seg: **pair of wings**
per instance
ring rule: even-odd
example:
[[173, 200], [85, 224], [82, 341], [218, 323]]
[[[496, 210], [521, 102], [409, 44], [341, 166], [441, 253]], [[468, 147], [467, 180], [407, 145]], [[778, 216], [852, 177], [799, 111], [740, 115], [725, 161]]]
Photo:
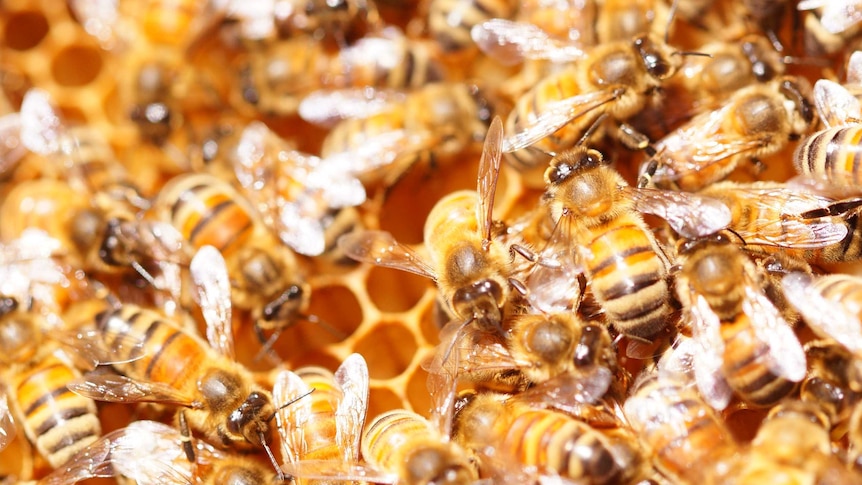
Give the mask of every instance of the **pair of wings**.
[[[741, 275], [744, 287], [744, 295], [742, 310], [753, 327], [754, 335], [767, 349], [766, 364], [771, 372], [775, 375], [793, 382], [800, 382], [806, 375], [806, 359], [802, 346], [789, 325], [778, 310], [757, 286], [751, 275]], [[725, 343], [720, 330], [721, 322], [704, 297], [691, 290], [687, 298], [688, 304], [683, 313], [691, 329], [694, 348], [692, 358], [693, 372], [698, 389], [709, 404], [717, 410], [725, 409], [733, 393], [723, 375]]]
[[799, 11], [822, 9], [820, 13], [820, 22], [826, 31], [832, 34], [840, 34], [850, 29], [862, 21], [862, 1], [858, 0], [802, 0], [796, 5]]
[[[233, 361], [235, 356], [231, 314], [230, 284], [224, 259], [217, 249], [211, 246], [203, 246], [193, 257], [190, 267], [190, 273], [194, 282], [193, 296], [201, 309], [206, 325], [207, 340], [210, 346], [219, 357]], [[125, 376], [104, 372], [92, 372], [68, 385], [70, 390], [86, 397], [97, 400], [128, 403], [139, 402], [157, 402], [189, 407], [197, 406], [197, 396], [192, 396], [164, 383], [137, 380]], [[100, 365], [120, 363], [105, 346], [98, 331], [82, 331], [66, 337], [66, 344], [74, 349], [78, 358], [93, 365]], [[142, 356], [143, 343], [138, 336], [119, 337], [118, 345], [125, 346], [138, 350], [127, 354]]]
[[[358, 261], [401, 270], [420, 275], [437, 281], [437, 270], [411, 248], [399, 242], [389, 232], [368, 230], [348, 234], [341, 237], [338, 242], [338, 246], [348, 256]], [[502, 155], [501, 147], [503, 134], [502, 122], [499, 117], [495, 117], [489, 128], [480, 160], [477, 179], [477, 190], [479, 194], [479, 203], [476, 209], [478, 225], [483, 241], [483, 247], [491, 243], [492, 215], [495, 195]]]
[[359, 205], [367, 199], [365, 189], [359, 180], [337, 160], [318, 157], [289, 149], [280, 140], [267, 126], [260, 122], [252, 122], [242, 132], [236, 150], [234, 169], [236, 177], [246, 196], [261, 211], [269, 214], [264, 219], [270, 221], [283, 242], [299, 253], [312, 256], [322, 254], [325, 248], [323, 219], [327, 216], [330, 210]]

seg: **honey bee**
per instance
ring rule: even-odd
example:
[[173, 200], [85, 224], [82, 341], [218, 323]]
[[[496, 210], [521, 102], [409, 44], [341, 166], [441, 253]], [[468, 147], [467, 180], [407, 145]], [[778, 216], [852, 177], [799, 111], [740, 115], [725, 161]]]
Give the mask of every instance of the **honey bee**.
[[84, 449], [101, 436], [101, 426], [94, 401], [75, 394], [66, 388], [66, 384], [82, 376], [63, 353], [44, 339], [43, 333], [49, 325], [33, 310], [23, 308], [16, 298], [4, 297], [0, 301], [0, 332], [4, 336], [0, 345], [5, 392], [0, 388], [0, 400], [5, 402], [8, 396], [11, 402], [0, 410], [0, 449], [15, 436], [15, 425], [12, 419], [13, 413], [20, 417], [23, 430], [30, 441], [53, 468], [60, 468], [78, 451]]
[[[591, 484], [628, 483], [641, 474], [644, 457], [632, 437], [599, 431], [587, 423], [553, 410], [535, 408], [517, 396], [503, 400], [495, 394], [477, 394], [473, 393], [460, 407], [455, 418], [455, 440], [464, 446], [482, 453], [490, 448], [494, 451], [481, 456], [493, 467], [501, 469], [497, 473], [507, 476], [520, 475], [563, 478]], [[575, 454], [569, 450], [579, 450]]]
[[688, 197], [684, 194], [657, 190], [645, 191], [629, 188], [620, 175], [609, 166], [600, 152], [578, 145], [554, 158], [545, 173], [548, 205], [553, 220], [560, 226], [556, 231], [562, 242], [555, 242], [552, 246], [575, 248], [568, 253], [582, 266], [596, 300], [604, 310], [609, 322], [622, 333], [636, 339], [649, 340], [664, 330], [673, 311], [667, 281], [668, 262], [652, 233], [636, 209], [662, 216], [681, 234], [705, 236], [726, 227], [730, 215], [725, 207], [713, 200]]
[[859, 3], [855, 0], [841, 0], [834, 2], [825, 2], [818, 0], [802, 0], [797, 5], [797, 10], [804, 12], [803, 18], [804, 30], [803, 39], [806, 52], [813, 56], [828, 56], [842, 51], [854, 43], [858, 44], [858, 40], [860, 32], [859, 17]]
[[431, 254], [431, 263], [425, 261], [410, 248], [394, 240], [390, 233], [379, 231], [356, 232], [340, 237], [339, 247], [350, 257], [359, 261], [415, 273], [434, 280], [448, 308], [455, 317], [444, 329], [458, 332], [473, 321], [478, 328], [496, 333], [501, 333], [502, 307], [508, 296], [509, 284], [506, 277], [508, 260], [505, 250], [492, 240], [491, 233], [493, 204], [501, 160], [502, 122], [496, 117], [488, 132], [479, 166], [476, 191], [457, 191], [438, 201], [427, 218], [424, 229], [424, 241]]
[[249, 201], [255, 205], [265, 224], [275, 232], [282, 241], [300, 254], [315, 256], [323, 253], [327, 247], [326, 234], [327, 227], [332, 224], [333, 214], [337, 209], [355, 206], [365, 201], [366, 193], [361, 182], [340, 166], [330, 163], [330, 159], [324, 159], [289, 149], [285, 143], [260, 122], [253, 122], [244, 129], [237, 144], [234, 165], [235, 177]]
[[424, 156], [432, 154], [436, 157], [445, 157], [459, 153], [484, 136], [490, 116], [482, 91], [475, 86], [462, 83], [431, 83], [405, 95], [391, 98], [392, 92], [372, 91], [369, 99], [368, 90], [331, 92], [307, 97], [300, 107], [300, 114], [306, 120], [325, 125], [331, 120], [346, 117], [332, 127], [321, 148], [321, 158], [340, 164], [368, 184], [382, 179], [385, 187], [392, 187], [407, 169]]
[[728, 462], [735, 453], [738, 445], [725, 422], [691, 385], [686, 373], [691, 366], [691, 358], [697, 351], [693, 340], [678, 340], [674, 347], [662, 356], [657, 368], [641, 375], [636, 383], [634, 392], [623, 405], [625, 417], [652, 458], [652, 463], [663, 475], [681, 483], [696, 483], [709, 475], [710, 465]]
[[475, 46], [471, 36], [471, 29], [476, 25], [494, 18], [510, 18], [519, 8], [518, 2], [510, 0], [430, 0], [428, 7], [427, 20], [429, 33], [446, 52], [456, 52], [474, 50]]
[[746, 184], [730, 182], [720, 182], [703, 189], [700, 194], [722, 201], [731, 210], [731, 219], [727, 229], [743, 243], [748, 252], [781, 253], [785, 256], [815, 264], [824, 262], [851, 261], [859, 258], [862, 246], [856, 225], [858, 214], [854, 209], [859, 204], [855, 200], [837, 200], [790, 185], [776, 182], [757, 182]]
[[[832, 81], [822, 79], [815, 82], [814, 97], [819, 114], [827, 128], [817, 132], [804, 139], [795, 150], [793, 162], [798, 173], [840, 187], [859, 188], [862, 184], [854, 164], [854, 158], [859, 149], [858, 137], [862, 126], [862, 105], [857, 98], [844, 87]], [[851, 72], [848, 76], [848, 84], [855, 84], [862, 80], [862, 72]]]
[[662, 34], [663, 32], [657, 31], [656, 26], [664, 28], [668, 20], [668, 8], [662, 0], [638, 0], [634, 2], [629, 2], [621, 0], [603, 0], [599, 2], [597, 19], [595, 27], [599, 43], [619, 41], [626, 41], [641, 35], [646, 35], [651, 33]]
[[469, 484], [478, 480], [476, 468], [462, 448], [443, 435], [422, 416], [406, 410], [392, 410], [379, 415], [366, 426], [361, 438], [361, 451], [363, 459], [372, 466], [396, 476], [398, 483], [415, 484], [448, 483], [453, 484]]
[[229, 184], [212, 175], [202, 173], [180, 175], [167, 182], [158, 195], [153, 207], [155, 219], [172, 225], [192, 248], [201, 248], [208, 245], [214, 246], [229, 263], [234, 302], [238, 307], [251, 310], [258, 336], [264, 341], [263, 331], [275, 330], [265, 347], [271, 346], [282, 329], [299, 319], [308, 305], [309, 287], [300, 274], [298, 263], [290, 250], [279, 244], [262, 226], [250, 204]]
[[771, 155], [784, 147], [789, 140], [806, 134], [813, 124], [814, 118], [807, 82], [802, 78], [783, 76], [765, 84], [752, 85], [735, 92], [721, 108], [699, 114], [655, 144], [656, 154], [641, 165], [639, 186], [650, 184], [660, 187], [696, 191], [725, 178], [734, 171], [742, 160], [749, 159], [757, 162], [759, 157]]
[[697, 386], [709, 404], [718, 409], [725, 409], [734, 390], [749, 406], [768, 406], [775, 403], [795, 389], [796, 385], [806, 375], [806, 361], [802, 346], [779, 311], [762, 291], [761, 279], [754, 264], [742, 250], [727, 240], [699, 240], [681, 248], [678, 257], [681, 269], [676, 278], [677, 295], [684, 308], [683, 317], [690, 327], [698, 351], [694, 353], [693, 362]]
[[[579, 0], [526, 0], [519, 3], [515, 17], [515, 21], [536, 26], [554, 38], [571, 41], [581, 46], [590, 46], [596, 44], [596, 26], [597, 6], [594, 0], [583, 1]], [[511, 18], [498, 16], [497, 18]]]
[[89, 373], [82, 380], [68, 384], [74, 392], [98, 400], [127, 403], [154, 402], [184, 407], [178, 415], [179, 420], [218, 446], [242, 451], [264, 449], [275, 465], [275, 459], [269, 447], [272, 437], [270, 421], [276, 413], [270, 392], [255, 383], [249, 371], [233, 360], [233, 336], [231, 326], [231, 306], [229, 281], [224, 260], [214, 247], [205, 246], [196, 253], [189, 269], [195, 282], [195, 295], [207, 325], [207, 338], [209, 345], [154, 311], [128, 304], [102, 314], [97, 323], [97, 332], [79, 332], [81, 354], [92, 354], [98, 364], [110, 364], [121, 374], [103, 373]]
[[332, 90], [373, 87], [381, 89], [416, 89], [426, 84], [443, 81], [444, 73], [436, 46], [426, 41], [406, 37], [402, 31], [391, 26], [363, 37], [353, 44], [342, 48], [335, 54], [329, 53], [318, 39], [308, 36], [299, 36], [268, 44], [249, 51], [239, 70], [242, 97], [244, 102], [254, 107], [257, 112], [281, 116], [294, 115], [305, 96], [318, 90]]
[[808, 374], [800, 387], [800, 399], [817, 405], [827, 417], [832, 429], [832, 435], [835, 440], [847, 434], [849, 422], [859, 406], [862, 388], [859, 360], [843, 345], [831, 339], [823, 339], [808, 342], [805, 347], [809, 368]]
[[531, 89], [519, 97], [506, 122], [507, 137], [504, 143], [504, 151], [509, 154], [509, 162], [517, 169], [523, 171], [543, 165], [550, 156], [571, 147], [586, 134], [594, 135], [596, 121], [608, 117], [617, 124], [614, 132], [626, 147], [641, 149], [648, 146], [648, 139], [624, 121], [641, 112], [652, 94], [682, 66], [681, 55], [655, 36], [642, 35], [634, 39], [607, 43], [585, 51], [574, 44], [556, 40], [533, 25], [495, 19], [473, 28], [473, 36], [480, 48], [493, 57], [510, 63], [528, 59], [544, 59], [554, 62], [571, 63], [538, 81]]

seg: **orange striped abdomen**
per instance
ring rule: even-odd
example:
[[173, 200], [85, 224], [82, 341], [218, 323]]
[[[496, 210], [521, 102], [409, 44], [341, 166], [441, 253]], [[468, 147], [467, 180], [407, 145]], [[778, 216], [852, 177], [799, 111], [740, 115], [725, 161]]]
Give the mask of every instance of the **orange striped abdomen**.
[[310, 387], [315, 391], [307, 398], [311, 400], [311, 415], [307, 423], [303, 428], [303, 434], [306, 444], [306, 454], [299, 458], [305, 460], [320, 460], [341, 459], [342, 455], [335, 440], [336, 436], [336, 429], [335, 412], [342, 395], [334, 380], [334, 375], [326, 369], [318, 367], [307, 367], [296, 370], [296, 374]]
[[800, 174], [824, 177], [835, 185], [862, 187], [862, 130], [862, 126], [853, 126], [833, 127], [819, 132], [807, 138], [799, 145], [794, 153], [794, 165]]

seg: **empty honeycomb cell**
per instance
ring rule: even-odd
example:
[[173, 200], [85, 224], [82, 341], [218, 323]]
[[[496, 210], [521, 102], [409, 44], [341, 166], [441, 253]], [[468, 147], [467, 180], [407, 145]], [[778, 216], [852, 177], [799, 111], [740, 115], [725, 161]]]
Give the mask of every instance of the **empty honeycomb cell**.
[[354, 351], [363, 355], [367, 361], [370, 377], [376, 379], [387, 379], [395, 377], [403, 373], [409, 366], [417, 352], [417, 344], [414, 336], [404, 324], [391, 322], [383, 322], [375, 325], [372, 331], [364, 335], [355, 344]]
[[51, 72], [55, 81], [62, 86], [75, 87], [88, 85], [95, 80], [102, 70], [103, 64], [102, 55], [96, 46], [73, 45], [62, 49], [54, 58], [51, 67]]
[[430, 411], [432, 407], [432, 402], [427, 387], [428, 373], [420, 367], [417, 367], [409, 377], [405, 386], [406, 395], [412, 410], [427, 417], [430, 415]]
[[49, 24], [47, 19], [41, 12], [29, 11], [15, 12], [7, 18], [4, 35], [4, 42], [8, 48], [19, 51], [25, 51], [36, 47], [45, 37], [49, 30]]
[[367, 413], [369, 420], [387, 411], [395, 409], [403, 408], [403, 402], [401, 398], [390, 389], [386, 387], [378, 387], [372, 385], [369, 390], [369, 405]]
[[369, 272], [367, 280], [367, 287], [368, 295], [377, 309], [386, 312], [404, 312], [415, 306], [432, 285], [428, 279], [417, 275], [388, 268], [374, 267]]
[[320, 366], [334, 372], [340, 365], [343, 359], [318, 351], [316, 352], [310, 352], [291, 360], [291, 368], [295, 369], [308, 366]]

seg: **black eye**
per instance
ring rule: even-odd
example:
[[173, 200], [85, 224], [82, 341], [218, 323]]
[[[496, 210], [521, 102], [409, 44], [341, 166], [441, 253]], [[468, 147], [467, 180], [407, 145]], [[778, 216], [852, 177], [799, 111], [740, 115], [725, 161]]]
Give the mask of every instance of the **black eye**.
[[646, 70], [653, 77], [657, 79], [664, 79], [669, 75], [671, 70], [670, 66], [654, 47], [651, 41], [644, 37], [639, 37], [634, 43], [641, 57]]
[[551, 184], [559, 184], [568, 179], [573, 174], [573, 167], [567, 163], [559, 163], [550, 166], [546, 175], [547, 182]]

